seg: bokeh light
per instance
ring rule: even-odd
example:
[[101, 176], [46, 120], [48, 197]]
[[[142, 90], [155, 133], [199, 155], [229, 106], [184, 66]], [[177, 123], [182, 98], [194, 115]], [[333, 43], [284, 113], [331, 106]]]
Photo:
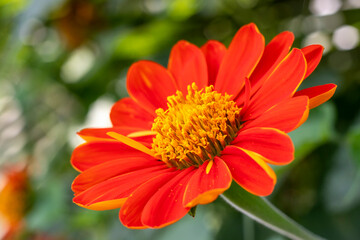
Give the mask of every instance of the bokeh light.
[[350, 26], [341, 26], [334, 31], [333, 35], [333, 39], [332, 39], [335, 46], [340, 50], [350, 50], [356, 47], [359, 43], [359, 31], [357, 28]]

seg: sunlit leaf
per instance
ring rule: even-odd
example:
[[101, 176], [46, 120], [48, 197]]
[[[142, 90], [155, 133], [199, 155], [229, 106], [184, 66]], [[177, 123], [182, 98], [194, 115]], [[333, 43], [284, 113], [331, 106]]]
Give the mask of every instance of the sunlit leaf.
[[173, 1], [169, 9], [168, 14], [175, 19], [180, 20], [186, 19], [195, 13], [197, 9], [196, 8], [197, 6], [196, 1], [192, 0], [175, 0], [177, 1]]
[[120, 57], [124, 57], [137, 58], [146, 57], [159, 51], [160, 48], [165, 44], [173, 37], [174, 31], [176, 27], [170, 23], [162, 21], [151, 22], [151, 23], [129, 31], [124, 31], [119, 37], [116, 42], [116, 54]]

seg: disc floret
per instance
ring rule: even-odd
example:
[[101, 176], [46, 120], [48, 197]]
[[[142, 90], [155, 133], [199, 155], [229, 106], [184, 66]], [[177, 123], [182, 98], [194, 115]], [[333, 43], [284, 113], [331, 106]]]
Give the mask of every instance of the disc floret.
[[157, 132], [156, 136], [153, 141], [152, 149], [156, 157], [162, 160], [170, 167], [176, 167], [180, 169], [186, 168], [192, 166], [198, 166], [207, 160], [211, 160], [216, 156], [220, 155], [221, 151], [233, 140], [240, 127], [239, 113], [241, 109], [237, 107], [235, 102], [230, 99], [230, 95], [223, 95], [215, 91], [213, 85], [199, 90], [194, 83], [188, 86], [188, 93], [185, 98], [182, 92], [177, 91], [176, 94], [168, 97], [168, 110], [160, 108], [156, 110], [157, 116], [151, 130]]

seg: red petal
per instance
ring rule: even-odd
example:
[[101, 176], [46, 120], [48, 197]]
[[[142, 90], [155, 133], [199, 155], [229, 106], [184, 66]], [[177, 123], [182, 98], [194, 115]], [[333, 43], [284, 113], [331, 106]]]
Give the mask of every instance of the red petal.
[[287, 31], [279, 34], [270, 41], [266, 46], [263, 54], [260, 61], [256, 67], [253, 73], [251, 74], [250, 79], [252, 89], [252, 93], [256, 92], [262, 84], [269, 76], [278, 65], [287, 55], [291, 47], [294, 40], [294, 36], [293, 33]]
[[308, 77], [315, 69], [318, 65], [322, 57], [324, 47], [320, 45], [311, 45], [301, 49], [306, 59], [307, 63], [307, 71], [305, 75], [304, 79]]
[[115, 103], [112, 108], [110, 113], [110, 117], [112, 124], [116, 127], [124, 127], [139, 128], [145, 130], [150, 130], [154, 119], [154, 117], [138, 105], [135, 101], [130, 98], [123, 98]]
[[226, 47], [221, 43], [217, 41], [213, 40], [211, 40], [205, 43], [201, 48], [206, 60], [208, 73], [208, 85], [214, 85], [219, 69], [221, 63], [227, 51]]
[[294, 97], [304, 95], [309, 97], [309, 108], [311, 109], [316, 107], [320, 105], [330, 99], [334, 94], [337, 87], [335, 84], [324, 84], [326, 85], [322, 85], [309, 88], [305, 89], [299, 91], [294, 94]]
[[120, 159], [113, 155], [113, 159], [100, 164], [93, 167], [84, 171], [76, 177], [72, 185], [72, 189], [76, 195], [77, 194], [99, 183], [116, 176], [134, 171], [145, 168], [155, 166], [160, 166], [167, 167], [162, 161], [158, 161], [150, 156], [146, 157], [139, 154], [141, 156], [128, 157], [120, 156]]
[[248, 108], [250, 100], [251, 94], [251, 86], [250, 82], [248, 78], [245, 78], [245, 87], [243, 89], [241, 97], [236, 100], [237, 101], [241, 99], [241, 102], [237, 102], [237, 104], [239, 107], [242, 106], [242, 108], [240, 112], [240, 115], [243, 115], [247, 108]]
[[175, 172], [165, 173], [160, 175], [148, 181], [136, 189], [132, 194], [126, 201], [122, 207], [120, 211], [119, 217], [124, 226], [131, 228], [148, 228], [142, 223], [141, 219], [142, 213], [145, 206], [149, 200], [162, 186], [166, 184], [178, 174], [179, 174], [179, 171], [173, 171]]
[[173, 74], [180, 91], [187, 94], [187, 86], [195, 82], [200, 89], [206, 86], [208, 82], [208, 78], [206, 62], [205, 58], [200, 49], [196, 46], [186, 41], [182, 40], [177, 43], [172, 49], [170, 54], [168, 66], [169, 71]]
[[246, 77], [249, 78], [260, 59], [264, 50], [264, 37], [259, 31], [255, 24], [251, 23], [242, 27], [236, 34], [231, 43], [226, 54], [225, 55], [220, 67], [219, 72], [215, 84], [215, 90], [223, 93], [227, 93], [235, 98], [243, 87], [244, 83]]
[[206, 161], [197, 169], [195, 173], [191, 178], [187, 185], [183, 201], [183, 205], [186, 207], [193, 207], [199, 204], [205, 204], [209, 203], [213, 201], [221, 194], [230, 187], [232, 179], [231, 174], [228, 168], [221, 158], [215, 157], [213, 161]]
[[260, 196], [265, 196], [271, 194], [274, 188], [276, 181], [276, 176], [274, 172], [264, 161], [260, 156], [254, 153], [232, 146], [228, 146], [223, 150], [221, 158], [225, 161], [231, 172], [233, 178], [238, 184], [251, 193]]
[[108, 179], [97, 184], [76, 195], [73, 200], [73, 202], [83, 207], [94, 210], [104, 210], [118, 208], [122, 206], [126, 199], [134, 190], [142, 184], [154, 177], [158, 175], [168, 171], [169, 168], [162, 166], [157, 166], [155, 167], [150, 167], [143, 169], [137, 170], [130, 172]]
[[97, 165], [109, 161], [116, 160], [125, 159], [133, 157], [142, 157], [148, 159], [150, 156], [142, 152], [122, 143], [118, 141], [110, 141], [106, 142], [102, 141], [103, 142], [91, 142], [85, 143], [77, 147], [73, 152], [71, 158], [71, 163], [75, 169], [80, 171], [84, 171]]
[[294, 159], [294, 147], [290, 137], [285, 133], [277, 129], [271, 128], [251, 128], [249, 129], [241, 130], [231, 144], [236, 146], [259, 154], [266, 158], [265, 161], [273, 164], [280, 165], [287, 164]]
[[264, 112], [284, 99], [291, 97], [298, 87], [303, 79], [306, 69], [306, 62], [301, 50], [297, 49], [293, 49], [288, 56], [284, 59], [256, 93], [252, 98], [250, 102], [249, 107], [246, 112], [242, 119], [246, 120], [255, 118], [260, 115]]
[[160, 65], [154, 62], [148, 61], [143, 60], [135, 63], [131, 66], [128, 72], [127, 79], [127, 88], [130, 95], [139, 105], [155, 116], [155, 109], [160, 108], [167, 109], [167, 97], [171, 95], [175, 94], [177, 89], [175, 81], [167, 69]]
[[191, 167], [180, 171], [180, 173], [165, 184], [160, 187], [153, 195], [146, 205], [143, 210], [141, 219], [143, 224], [149, 227], [154, 228], [160, 228], [168, 225], [178, 220], [184, 216], [188, 212], [190, 208], [185, 208], [183, 205], [183, 199], [186, 187], [188, 182], [191, 177], [196, 172], [193, 167]]
[[301, 123], [305, 121], [308, 115], [309, 109], [308, 105], [309, 101], [307, 96], [301, 96], [287, 99], [276, 105], [272, 108], [257, 118], [256, 119], [245, 122], [243, 130], [254, 127], [262, 127], [275, 128], [285, 132], [289, 132], [297, 128]]

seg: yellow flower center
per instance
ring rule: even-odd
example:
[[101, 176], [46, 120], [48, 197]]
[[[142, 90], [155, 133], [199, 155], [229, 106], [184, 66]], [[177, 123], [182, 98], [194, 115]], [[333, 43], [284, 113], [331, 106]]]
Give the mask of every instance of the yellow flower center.
[[205, 161], [220, 155], [221, 151], [235, 138], [236, 134], [240, 128], [240, 108], [237, 107], [235, 102], [230, 100], [230, 95], [223, 95], [213, 90], [213, 86], [205, 87], [207, 88], [199, 90], [194, 83], [188, 86], [188, 93], [185, 98], [183, 93], [179, 91], [174, 95], [168, 97], [168, 108], [166, 111], [161, 108], [156, 110], [157, 117], [154, 121], [152, 128], [157, 134], [152, 143], [152, 150], [155, 156], [163, 161], [170, 167], [174, 167], [181, 169], [193, 166], [199, 166]]

